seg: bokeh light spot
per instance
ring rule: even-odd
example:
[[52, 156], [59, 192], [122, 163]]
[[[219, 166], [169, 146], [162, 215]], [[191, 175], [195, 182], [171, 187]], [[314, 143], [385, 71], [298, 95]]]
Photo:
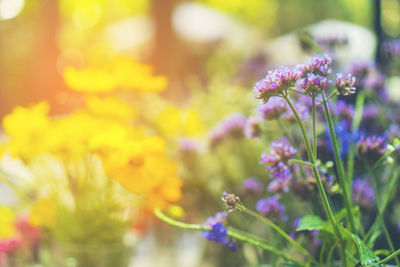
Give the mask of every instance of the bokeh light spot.
[[11, 19], [17, 16], [22, 10], [24, 6], [24, 0], [0, 0], [0, 19], [4, 20]]

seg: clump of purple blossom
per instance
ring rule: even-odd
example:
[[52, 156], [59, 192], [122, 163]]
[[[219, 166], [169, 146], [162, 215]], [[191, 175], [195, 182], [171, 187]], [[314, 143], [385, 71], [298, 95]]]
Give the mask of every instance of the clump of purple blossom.
[[285, 100], [279, 97], [271, 97], [268, 103], [262, 103], [257, 107], [257, 111], [259, 115], [263, 118], [267, 120], [271, 120], [279, 118], [280, 115], [285, 112], [288, 108], [288, 106]]
[[249, 117], [246, 122], [244, 129], [244, 133], [247, 138], [260, 138], [262, 134], [262, 129], [263, 119], [257, 116], [258, 117]]
[[310, 96], [315, 96], [322, 91], [326, 89], [330, 83], [330, 81], [324, 76], [318, 75], [311, 72], [307, 72], [309, 73], [306, 73], [305, 78], [300, 79], [297, 84], [297, 86]]
[[342, 73], [337, 73], [336, 76], [335, 84], [336, 88], [340, 95], [346, 96], [349, 95], [354, 94], [356, 90], [355, 85], [356, 81], [356, 77], [352, 76], [351, 74], [347, 74], [346, 76]]
[[217, 212], [215, 215], [207, 218], [203, 225], [211, 227], [211, 230], [207, 231], [202, 231], [201, 234], [202, 237], [207, 239], [208, 240], [228, 246], [232, 251], [236, 251], [237, 247], [237, 245], [232, 239], [228, 237], [228, 232], [226, 228], [222, 223], [227, 221], [226, 220], [228, 213], [226, 212]]
[[243, 136], [243, 130], [246, 124], [247, 118], [243, 114], [239, 113], [232, 113], [226, 117], [221, 120], [217, 126], [211, 129], [209, 133], [210, 143], [211, 147], [217, 146], [221, 141], [227, 137], [231, 137], [238, 138]]
[[301, 71], [304, 78], [307, 74], [308, 73], [312, 73], [316, 75], [320, 75], [325, 76], [329, 75], [331, 72], [332, 58], [328, 55], [324, 54], [326, 55], [316, 55], [310, 58], [309, 62], [299, 65], [298, 67]]
[[360, 159], [365, 160], [370, 163], [374, 163], [385, 154], [387, 146], [387, 144], [384, 138], [382, 137], [377, 136], [373, 135], [375, 136], [361, 137], [361, 138], [356, 145], [356, 149], [357, 155]]
[[269, 98], [273, 96], [281, 96], [286, 92], [288, 88], [293, 87], [298, 79], [299, 79], [301, 74], [296, 70], [292, 70], [286, 67], [279, 67], [279, 68], [268, 71], [267, 75], [262, 79], [255, 84], [253, 91], [255, 94], [255, 98], [261, 99], [265, 102], [268, 102]]
[[262, 214], [271, 218], [278, 220], [286, 221], [289, 218], [284, 214], [285, 210], [285, 205], [280, 203], [278, 197], [276, 196], [272, 196], [267, 198], [263, 198], [258, 201], [256, 205], [256, 209]]
[[262, 192], [263, 190], [263, 185], [258, 179], [254, 177], [250, 177], [250, 178], [245, 179], [242, 186], [242, 190], [240, 190], [244, 193], [251, 194], [258, 194]]
[[356, 178], [358, 179], [353, 180], [352, 187], [353, 198], [353, 202], [357, 203], [358, 204], [362, 207], [366, 209], [372, 209], [374, 206], [375, 200], [374, 190], [368, 181], [360, 178]]
[[289, 142], [286, 138], [282, 138], [275, 141], [270, 144], [270, 149], [269, 154], [263, 153], [260, 160], [260, 164], [265, 164], [265, 168], [270, 174], [271, 181], [268, 187], [268, 191], [275, 192], [282, 189], [286, 193], [289, 189], [289, 183], [292, 177], [291, 171], [288, 165], [288, 160], [291, 159], [296, 152], [296, 149], [291, 146]]

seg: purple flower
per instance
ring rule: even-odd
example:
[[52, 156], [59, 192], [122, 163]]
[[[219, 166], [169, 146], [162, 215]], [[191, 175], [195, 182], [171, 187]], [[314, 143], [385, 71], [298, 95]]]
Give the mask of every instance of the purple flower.
[[357, 203], [362, 207], [368, 209], [369, 209], [373, 208], [375, 196], [374, 195], [374, 191], [369, 182], [369, 181], [359, 178], [358, 178], [354, 180], [352, 184], [353, 202]]
[[340, 122], [341, 121], [345, 121], [347, 124], [348, 128], [350, 128], [354, 115], [355, 110], [354, 105], [350, 104], [348, 104], [344, 101], [342, 100], [338, 100], [335, 105], [332, 109], [333, 114], [337, 116]]
[[[297, 102], [293, 103], [293, 104], [302, 121], [308, 120], [310, 115], [308, 107], [301, 103]], [[290, 122], [296, 122], [296, 118], [292, 110], [291, 109], [287, 109], [287, 111], [281, 115], [281, 118]]]
[[341, 95], [346, 96], [352, 94], [354, 94], [356, 89], [355, 87], [356, 77], [352, 76], [351, 74], [347, 74], [347, 76], [346, 76], [342, 73], [337, 73], [336, 76], [335, 85], [337, 90]]
[[243, 210], [244, 208], [243, 204], [241, 202], [239, 197], [233, 194], [230, 194], [225, 191], [224, 190], [223, 194], [222, 198], [221, 198], [227, 208], [228, 208], [229, 212], [232, 212], [236, 210]]
[[285, 210], [285, 206], [284, 204], [280, 204], [278, 198], [275, 196], [270, 196], [272, 197], [264, 198], [259, 200], [256, 205], [256, 209], [262, 214], [269, 217], [285, 221], [286, 221], [288, 216], [284, 215]]
[[250, 177], [250, 178], [245, 179], [242, 186], [242, 190], [244, 193], [253, 194], [258, 194], [262, 192], [263, 188], [263, 184], [258, 180], [254, 177]]
[[270, 172], [270, 177], [272, 180], [268, 187], [268, 191], [275, 192], [279, 190], [288, 191], [288, 185], [292, 177], [291, 171], [288, 165], [288, 160], [291, 159], [296, 152], [296, 149], [291, 146], [289, 142], [286, 138], [282, 138], [275, 141], [270, 144], [270, 150], [269, 154], [263, 153], [260, 160], [260, 164], [265, 164], [266, 170]]
[[288, 106], [285, 100], [279, 97], [271, 97], [268, 103], [262, 103], [257, 107], [257, 111], [261, 117], [262, 117], [267, 120], [271, 120], [277, 118], [288, 109]]
[[263, 123], [263, 122], [262, 118], [258, 117], [249, 117], [246, 122], [246, 124], [244, 128], [244, 133], [247, 138], [260, 138], [262, 134], [262, 131], [261, 126]]
[[281, 96], [289, 87], [293, 87], [298, 79], [300, 78], [300, 72], [292, 70], [286, 67], [279, 67], [279, 68], [268, 71], [267, 75], [262, 79], [255, 84], [253, 91], [255, 94], [255, 98], [261, 99], [265, 102], [268, 102], [269, 98], [273, 96]]
[[303, 73], [303, 77], [305, 77], [308, 73], [312, 73], [318, 75], [326, 76], [331, 73], [332, 58], [329, 56], [325, 54], [326, 55], [316, 55], [310, 58], [309, 62], [303, 64], [298, 67], [301, 71]]
[[218, 125], [210, 130], [209, 135], [211, 147], [214, 147], [220, 143], [224, 139], [229, 136], [229, 137], [233, 137], [238, 138], [243, 136], [243, 130], [247, 120], [243, 114], [237, 113], [232, 113], [226, 117], [221, 120]]
[[356, 148], [357, 156], [362, 159], [366, 160], [370, 163], [374, 163], [381, 157], [385, 154], [387, 145], [384, 138], [383, 137], [375, 136], [363, 137], [357, 142]]
[[214, 215], [216, 216], [208, 217], [207, 219], [203, 225], [211, 227], [211, 230], [207, 231], [203, 231], [201, 232], [201, 236], [206, 239], [212, 241], [225, 245], [227, 245], [232, 251], [236, 251], [237, 247], [235, 242], [233, 242], [231, 238], [228, 237], [227, 232], [228, 234], [226, 227], [222, 223], [226, 221], [227, 213], [228, 212], [219, 212]]
[[391, 54], [396, 55], [400, 55], [400, 39], [392, 39], [394, 40], [384, 42], [383, 45], [384, 50], [388, 53]]
[[311, 96], [315, 96], [316, 95], [327, 88], [330, 82], [325, 76], [317, 75], [313, 73], [309, 72], [310, 73], [306, 73], [306, 77], [299, 80], [297, 84], [298, 87], [303, 90], [309, 95]]

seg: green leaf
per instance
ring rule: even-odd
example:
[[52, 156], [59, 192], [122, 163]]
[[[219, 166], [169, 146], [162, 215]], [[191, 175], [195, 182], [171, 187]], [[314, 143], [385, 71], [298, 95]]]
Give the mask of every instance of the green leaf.
[[323, 229], [326, 222], [318, 216], [316, 215], [307, 215], [303, 216], [296, 230], [297, 231], [309, 230], [310, 231]]
[[379, 257], [376, 256], [373, 252], [357, 235], [351, 234], [351, 236], [356, 246], [360, 256], [360, 261], [362, 266], [368, 266], [375, 265], [372, 263], [379, 261]]

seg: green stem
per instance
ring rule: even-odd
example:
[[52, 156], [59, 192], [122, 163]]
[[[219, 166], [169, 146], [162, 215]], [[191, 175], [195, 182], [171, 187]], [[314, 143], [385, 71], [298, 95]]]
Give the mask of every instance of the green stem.
[[249, 209], [246, 208], [242, 211], [260, 220], [272, 228], [277, 232], [290, 243], [294, 246], [315, 263], [317, 264], [316, 260], [309, 252], [293, 239], [285, 232], [278, 226], [266, 217], [263, 216]]
[[301, 160], [295, 159], [291, 159], [287, 162], [290, 164], [295, 163], [304, 165], [312, 167], [313, 165], [309, 162]]
[[[375, 178], [376, 177], [371, 178], [374, 180], [373, 185], [373, 187], [375, 195], [375, 199], [378, 212], [378, 216], [381, 223], [382, 228], [386, 239], [388, 244], [391, 251], [394, 251], [394, 246], [387, 228], [385, 223], [384, 220], [382, 209], [380, 203], [380, 195], [378, 189], [378, 183]], [[399, 266], [400, 266], [400, 262], [398, 258], [396, 257], [395, 256], [396, 265]]]
[[316, 165], [316, 159], [314, 158], [304, 125], [298, 113], [289, 98], [285, 95], [284, 97], [291, 109], [296, 118], [301, 130], [304, 139], [309, 160], [313, 166], [312, 167], [313, 173], [316, 179], [317, 186], [321, 197], [324, 210], [328, 218], [333, 230], [336, 237], [339, 249], [339, 253], [344, 267], [347, 265], [346, 261], [345, 250], [343, 240], [337, 225], [325, 191]]
[[315, 96], [312, 96], [312, 120], [313, 138], [313, 153], [314, 159], [317, 159], [317, 142], [316, 125], [316, 120], [315, 103]]
[[[231, 237], [241, 241], [271, 252], [283, 258], [300, 266], [304, 266], [304, 264], [288, 256], [287, 253], [284, 253], [280, 250], [267, 244], [267, 242], [255, 236], [238, 230], [231, 227], [228, 227], [227, 235]], [[161, 220], [168, 224], [176, 227], [181, 229], [197, 231], [210, 231], [212, 227], [196, 224], [191, 224], [177, 221], [167, 216], [159, 209], [155, 209], [154, 214]]]
[[400, 255], [400, 249], [397, 250], [387, 257], [376, 263], [378, 265], [379, 265], [383, 264], [387, 262], [398, 255], [399, 253]]
[[339, 146], [336, 136], [335, 132], [332, 118], [326, 100], [324, 91], [321, 92], [322, 96], [326, 119], [328, 123], [330, 134], [331, 139], [334, 152], [334, 155], [337, 167], [338, 175], [343, 191], [345, 205], [347, 213], [347, 218], [352, 232], [356, 234], [356, 229], [352, 209], [352, 205], [351, 196], [349, 188], [349, 184], [347, 181], [342, 161], [340, 157]]

